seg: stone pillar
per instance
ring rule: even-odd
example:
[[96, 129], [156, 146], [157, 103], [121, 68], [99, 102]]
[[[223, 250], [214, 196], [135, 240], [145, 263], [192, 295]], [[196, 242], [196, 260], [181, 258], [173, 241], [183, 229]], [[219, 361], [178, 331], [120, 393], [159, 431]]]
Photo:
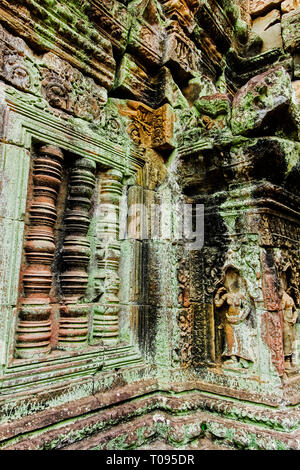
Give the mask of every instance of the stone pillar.
[[60, 276], [61, 288], [65, 305], [61, 306], [60, 311], [61, 316], [59, 327], [59, 347], [65, 349], [70, 349], [83, 347], [87, 344], [88, 328], [88, 320], [89, 306], [80, 303], [84, 298], [88, 283], [88, 276], [87, 271], [90, 255], [90, 246], [87, 236], [90, 223], [89, 211], [91, 206], [91, 199], [95, 185], [95, 174], [96, 163], [85, 158], [77, 158], [73, 168], [71, 169], [69, 195], [65, 217], [66, 231], [62, 252], [63, 264], [62, 274]]
[[25, 245], [25, 254], [27, 265], [23, 275], [23, 286], [24, 296], [21, 300], [21, 305], [17, 329], [16, 346], [16, 356], [23, 358], [40, 357], [50, 352], [51, 323], [50, 318], [51, 311], [49, 294], [52, 286], [52, 277], [51, 266], [53, 261], [55, 248], [53, 228], [57, 217], [56, 206], [57, 197], [61, 182], [63, 154], [60, 149], [52, 146], [42, 146], [35, 158], [33, 166], [33, 198], [29, 211], [29, 229]]
[[119, 331], [119, 325], [118, 316], [120, 308], [118, 294], [120, 282], [118, 273], [120, 257], [119, 226], [119, 205], [122, 192], [122, 172], [112, 169], [102, 175], [100, 195], [100, 209], [101, 213], [97, 224], [98, 250], [97, 248], [98, 268], [98, 272], [97, 276], [98, 284], [102, 286], [102, 293], [99, 303], [94, 307], [93, 340], [94, 342], [100, 339], [106, 344], [113, 344], [117, 342]]

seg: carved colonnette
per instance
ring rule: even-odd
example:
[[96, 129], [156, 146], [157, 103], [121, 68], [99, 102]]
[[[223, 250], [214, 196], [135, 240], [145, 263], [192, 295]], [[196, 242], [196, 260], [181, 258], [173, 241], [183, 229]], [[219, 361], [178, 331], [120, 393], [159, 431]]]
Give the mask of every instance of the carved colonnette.
[[61, 315], [60, 320], [58, 346], [64, 348], [82, 347], [87, 344], [88, 332], [88, 319], [89, 307], [80, 303], [84, 298], [88, 283], [88, 276], [87, 271], [90, 255], [90, 251], [89, 242], [86, 237], [90, 224], [89, 211], [91, 204], [91, 199], [95, 185], [95, 178], [94, 174], [96, 165], [94, 162], [84, 158], [77, 158], [71, 168], [69, 184], [70, 185], [68, 202], [65, 217], [66, 228], [62, 254], [63, 264], [63, 270], [60, 276], [61, 288], [65, 305], [61, 307], [60, 311]]
[[[182, 448], [206, 445], [209, 437], [220, 443], [251, 448], [299, 448], [299, 418], [295, 410], [275, 407], [299, 403], [299, 366], [294, 341], [298, 339], [297, 312], [299, 304], [299, 204], [298, 195], [299, 163], [299, 118], [290, 80], [297, 78], [297, 36], [297, 15], [291, 2], [253, 2], [292, 10], [292, 14], [282, 19], [283, 47], [261, 54], [262, 39], [251, 33], [249, 2], [243, 2], [245, 22], [241, 20], [238, 1], [130, 0], [57, 1], [18, 0], [1, 3], [0, 11], [9, 31], [17, 31], [30, 45], [0, 29], [0, 95], [4, 180], [10, 180], [0, 208], [2, 239], [0, 262], [0, 334], [1, 410], [5, 424], [0, 430], [5, 448], [140, 448], [158, 438]], [[174, 240], [172, 230], [160, 241], [161, 228], [172, 229], [183, 208], [177, 201], [205, 205], [205, 246], [190, 251], [187, 239]], [[142, 218], [150, 220], [150, 206], [155, 203], [166, 204], [167, 209], [149, 228], [150, 241], [137, 226], [132, 239], [119, 240], [119, 200], [126, 192], [133, 203], [144, 204]], [[25, 267], [20, 284], [25, 294], [17, 295], [22, 253]], [[15, 167], [20, 185], [14, 193], [12, 180]], [[139, 207], [129, 219], [138, 221]], [[43, 185], [34, 174], [42, 170]]]
[[122, 173], [117, 170], [109, 170], [101, 175], [101, 185], [99, 198], [100, 212], [97, 222], [97, 232], [98, 244], [97, 248], [98, 270], [96, 277], [99, 284], [99, 303], [94, 307], [93, 322], [93, 340], [103, 339], [104, 344], [114, 344], [118, 339], [118, 332], [119, 328], [118, 315], [120, 308], [118, 295], [120, 284], [120, 280], [118, 272], [120, 257], [119, 222], [119, 208], [122, 191]]
[[18, 324], [16, 351], [18, 357], [34, 357], [50, 353], [51, 324], [50, 319], [51, 309], [49, 296], [52, 285], [52, 279], [51, 266], [53, 261], [55, 248], [53, 229], [56, 219], [56, 203], [61, 177], [63, 154], [60, 149], [48, 145], [40, 148], [33, 164], [33, 199], [29, 208], [29, 229], [25, 246], [25, 254], [27, 262], [27, 266], [22, 276], [24, 296], [21, 300], [20, 320]]

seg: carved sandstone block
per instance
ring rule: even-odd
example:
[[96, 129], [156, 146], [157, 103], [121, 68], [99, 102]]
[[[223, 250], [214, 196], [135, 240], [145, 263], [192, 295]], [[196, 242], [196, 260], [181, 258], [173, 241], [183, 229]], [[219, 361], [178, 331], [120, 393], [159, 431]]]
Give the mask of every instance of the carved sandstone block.
[[61, 1], [35, 0], [10, 1], [2, 0], [0, 7], [0, 16], [4, 19], [10, 30], [14, 31], [35, 46], [44, 51], [55, 51], [61, 58], [65, 59], [74, 66], [86, 72], [107, 88], [111, 88], [114, 78], [115, 64], [111, 42], [101, 35], [86, 15], [87, 2], [80, 2], [75, 6], [74, 2], [69, 3]]
[[106, 89], [97, 85], [92, 78], [86, 77], [76, 69], [70, 66], [67, 62], [62, 60], [53, 53], [46, 53], [43, 58], [43, 62], [40, 67], [42, 78], [42, 93], [51, 106], [73, 114], [77, 117], [91, 121], [96, 121], [101, 118], [103, 108], [107, 101], [107, 93]]
[[148, 24], [144, 22], [144, 23], [137, 20], [133, 20], [130, 32], [129, 41], [128, 45], [132, 51], [142, 58], [142, 60], [147, 62], [155, 66], [161, 65], [162, 61], [163, 54], [164, 36], [162, 32], [158, 28]]
[[153, 1], [145, 2], [141, 0], [136, 4], [135, 3], [131, 11], [133, 16], [128, 41], [128, 48], [135, 54], [140, 57], [143, 61], [155, 66], [161, 65], [162, 61], [165, 40], [164, 23], [164, 19], [159, 4]]
[[38, 89], [40, 79], [38, 71], [33, 64], [33, 54], [26, 44], [21, 38], [10, 35], [0, 24], [0, 76], [8, 83], [23, 91], [35, 92], [37, 87]]
[[174, 113], [171, 106], [169, 104], [165, 104], [157, 110], [156, 110], [153, 121], [152, 144], [152, 148], [159, 150], [172, 150], [175, 146], [173, 139]]
[[286, 122], [282, 117], [285, 111], [289, 117], [291, 128], [297, 126], [297, 116], [294, 115], [295, 109], [295, 104], [293, 100], [293, 91], [290, 78], [287, 72], [281, 65], [271, 70], [251, 79], [248, 83], [241, 88], [234, 98], [231, 123], [233, 133], [245, 135], [261, 134], [266, 132], [274, 134], [277, 125], [283, 130]]
[[278, 47], [282, 47], [281, 27], [280, 22], [280, 14], [279, 10], [275, 9], [270, 12], [265, 15], [266, 16], [256, 18], [253, 22], [252, 31], [258, 35], [259, 35], [263, 42], [261, 52]]
[[122, 112], [130, 116], [131, 120], [129, 131], [130, 136], [137, 145], [141, 145], [159, 150], [172, 150], [175, 146], [173, 138], [174, 130], [174, 113], [171, 106], [167, 103], [156, 110], [135, 101], [127, 101], [127, 107]]
[[229, 95], [219, 93], [207, 96], [203, 96], [196, 101], [195, 104], [196, 107], [201, 114], [205, 114], [214, 118], [220, 115], [226, 115], [230, 113], [231, 103]]
[[127, 9], [116, 0], [94, 0], [88, 3], [90, 3], [88, 10], [89, 17], [95, 22], [95, 25], [99, 32], [108, 39], [119, 52], [124, 52], [127, 44], [127, 37], [130, 24], [130, 16], [128, 13]]
[[191, 1], [189, 6], [184, 0], [160, 0], [163, 6], [163, 10], [167, 17], [173, 20], [176, 20], [180, 26], [190, 34], [193, 30], [195, 26], [195, 20], [191, 10], [192, 8], [195, 12], [199, 7], [199, 2], [193, 1], [193, 6]]
[[164, 92], [164, 74], [163, 70], [157, 74], [151, 75], [148, 73], [144, 65], [137, 64], [132, 55], [125, 54], [122, 59], [116, 77], [114, 92], [122, 93], [124, 97], [134, 99], [142, 102], [151, 107], [156, 107], [161, 103]]

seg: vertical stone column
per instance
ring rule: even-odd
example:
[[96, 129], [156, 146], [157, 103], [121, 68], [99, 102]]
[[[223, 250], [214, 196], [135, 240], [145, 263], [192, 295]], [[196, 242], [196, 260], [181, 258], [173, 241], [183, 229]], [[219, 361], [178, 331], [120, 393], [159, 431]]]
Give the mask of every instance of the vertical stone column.
[[102, 287], [102, 295], [98, 304], [94, 307], [93, 324], [93, 340], [96, 341], [100, 339], [108, 345], [117, 343], [119, 331], [119, 321], [118, 316], [120, 308], [118, 294], [120, 283], [120, 279], [118, 273], [120, 257], [119, 226], [119, 205], [122, 192], [122, 173], [112, 168], [102, 175], [100, 195], [100, 205], [101, 213], [97, 225], [97, 236], [99, 241], [97, 253], [98, 259], [98, 282]]
[[91, 206], [91, 199], [95, 185], [95, 174], [96, 163], [85, 158], [78, 158], [75, 162], [74, 166], [71, 170], [69, 196], [65, 218], [66, 230], [66, 235], [64, 240], [62, 257], [63, 259], [63, 270], [60, 278], [61, 284], [61, 288], [65, 305], [61, 306], [60, 311], [61, 315], [59, 329], [59, 347], [66, 349], [80, 348], [87, 344], [88, 328], [88, 319], [89, 307], [81, 303], [84, 298], [88, 283], [88, 276], [87, 271], [90, 255], [90, 247], [87, 235], [90, 223], [89, 211]]
[[52, 286], [52, 276], [51, 267], [53, 260], [55, 248], [53, 228], [57, 217], [56, 206], [57, 197], [61, 182], [63, 155], [60, 149], [52, 146], [42, 146], [34, 160], [33, 169], [33, 199], [29, 208], [30, 226], [25, 245], [25, 254], [27, 266], [23, 274], [23, 284], [24, 296], [21, 300], [22, 305], [20, 309], [16, 340], [16, 355], [23, 358], [40, 357], [50, 352], [51, 323], [50, 318], [51, 310], [49, 294]]

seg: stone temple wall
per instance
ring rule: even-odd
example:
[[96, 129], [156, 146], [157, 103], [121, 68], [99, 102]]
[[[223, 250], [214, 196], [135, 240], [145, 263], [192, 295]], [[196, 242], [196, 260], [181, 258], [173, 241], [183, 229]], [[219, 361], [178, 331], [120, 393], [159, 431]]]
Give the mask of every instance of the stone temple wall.
[[[300, 114], [300, 0], [0, 0], [0, 131], [1, 137], [0, 260], [0, 449], [300, 449], [300, 252]], [[182, 227], [193, 218], [197, 242]], [[196, 227], [203, 220], [204, 233]]]

